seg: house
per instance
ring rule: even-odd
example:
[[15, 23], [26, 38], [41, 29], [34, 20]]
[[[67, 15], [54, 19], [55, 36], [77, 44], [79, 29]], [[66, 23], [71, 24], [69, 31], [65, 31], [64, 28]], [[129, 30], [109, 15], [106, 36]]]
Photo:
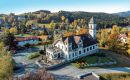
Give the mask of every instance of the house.
[[121, 42], [126, 44], [128, 42], [128, 38], [127, 34], [121, 34], [118, 36], [120, 41]]
[[98, 42], [96, 38], [96, 23], [94, 17], [92, 17], [89, 23], [89, 34], [75, 35], [74, 35], [67, 37], [63, 37], [63, 36], [59, 39], [58, 39], [55, 41], [54, 42], [52, 45], [47, 48], [46, 49], [46, 56], [47, 56], [49, 60], [61, 59], [61, 58], [67, 61], [68, 61], [80, 58], [84, 56], [85, 56], [96, 53], [98, 50]]
[[0, 24], [4, 23], [3, 22], [2, 18], [1, 20], [0, 18]]
[[37, 30], [38, 28], [36, 25], [32, 25], [32, 30]]
[[26, 16], [19, 16], [16, 18], [20, 21], [27, 19], [24, 17]]
[[37, 37], [16, 37], [15, 41], [16, 41], [18, 46], [23, 47], [27, 44], [34, 45], [38, 44], [39, 42], [39, 38]]

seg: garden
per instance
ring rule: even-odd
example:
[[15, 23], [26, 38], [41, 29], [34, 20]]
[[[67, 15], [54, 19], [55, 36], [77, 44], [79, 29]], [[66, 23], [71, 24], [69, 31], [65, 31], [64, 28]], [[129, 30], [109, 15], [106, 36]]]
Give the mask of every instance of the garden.
[[109, 65], [116, 64], [116, 60], [115, 60], [111, 57], [106, 54], [102, 53], [96, 53], [91, 55], [81, 58], [78, 59], [74, 61], [73, 60], [71, 64], [76, 67], [79, 68], [84, 68], [94, 66], [100, 66]]

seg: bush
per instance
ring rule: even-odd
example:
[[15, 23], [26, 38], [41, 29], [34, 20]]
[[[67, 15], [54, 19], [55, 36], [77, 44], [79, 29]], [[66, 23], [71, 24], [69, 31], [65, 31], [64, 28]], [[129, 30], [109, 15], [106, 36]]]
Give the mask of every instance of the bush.
[[20, 77], [15, 77], [14, 80], [55, 80], [55, 79], [54, 75], [53, 75], [49, 73], [44, 69], [41, 69], [39, 70], [35, 73], [26, 73], [24, 76]]
[[28, 48], [30, 47], [28, 46], [32, 46], [28, 43], [27, 42], [24, 46]]
[[39, 52], [40, 54], [44, 54], [46, 52], [44, 50], [40, 50]]
[[28, 56], [28, 59], [32, 59], [40, 56], [40, 54], [36, 52], [37, 53], [34, 53]]

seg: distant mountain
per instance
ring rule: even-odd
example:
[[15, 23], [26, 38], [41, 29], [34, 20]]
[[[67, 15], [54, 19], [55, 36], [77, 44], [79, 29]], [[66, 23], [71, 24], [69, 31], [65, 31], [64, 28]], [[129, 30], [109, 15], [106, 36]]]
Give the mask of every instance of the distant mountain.
[[129, 16], [130, 18], [130, 11], [127, 11], [123, 12], [115, 13], [115, 14], [120, 16], [123, 17], [128, 17]]

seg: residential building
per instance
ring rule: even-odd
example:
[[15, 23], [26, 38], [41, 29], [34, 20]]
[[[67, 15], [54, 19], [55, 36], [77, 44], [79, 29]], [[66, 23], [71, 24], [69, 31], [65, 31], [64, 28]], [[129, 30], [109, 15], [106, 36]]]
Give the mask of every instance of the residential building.
[[15, 39], [17, 43], [18, 46], [23, 47], [27, 44], [34, 45], [38, 44], [39, 42], [39, 38], [37, 37], [16, 37], [16, 39]]

